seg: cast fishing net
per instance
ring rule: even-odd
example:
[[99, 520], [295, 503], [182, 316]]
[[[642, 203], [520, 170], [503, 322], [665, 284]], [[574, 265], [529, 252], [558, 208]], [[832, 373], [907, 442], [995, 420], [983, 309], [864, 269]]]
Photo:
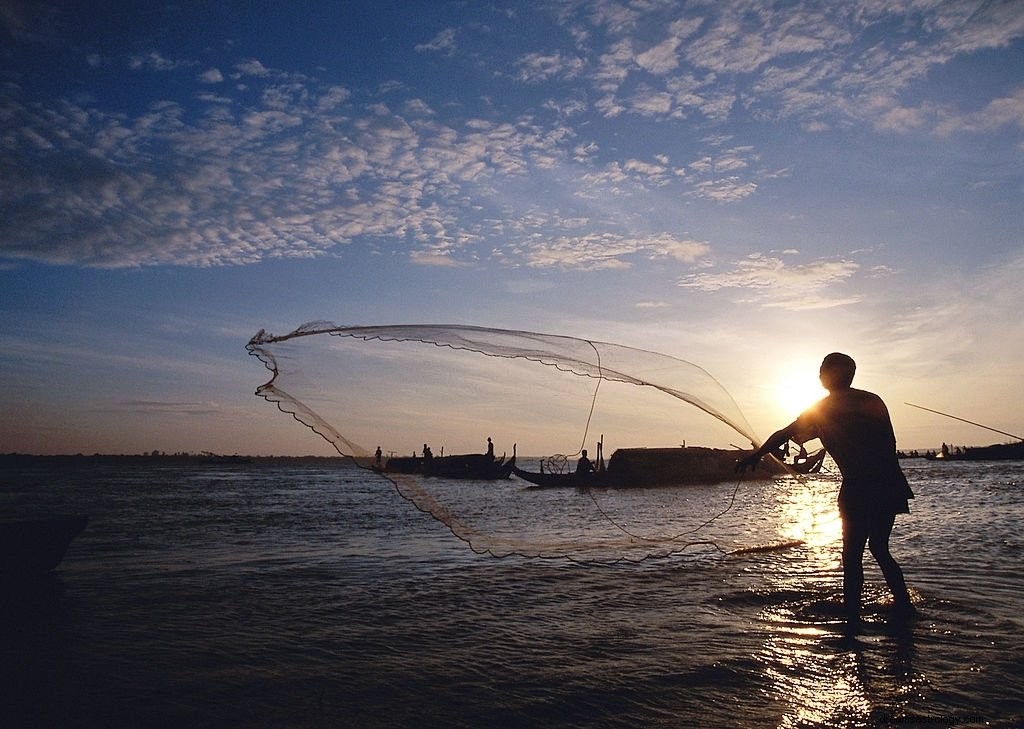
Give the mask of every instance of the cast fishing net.
[[[728, 448], [738, 439], [744, 447], [758, 439], [731, 396], [708, 372], [689, 362], [655, 352], [576, 337], [457, 325], [340, 326], [314, 321], [280, 337], [260, 330], [246, 346], [250, 354], [261, 360], [272, 375], [255, 393], [328, 441], [338, 453], [369, 469], [378, 445], [384, 459], [416, 456], [427, 444], [435, 456], [482, 452], [492, 437], [497, 457], [516, 455], [522, 468], [571, 468], [584, 447], [593, 459], [602, 436], [607, 454], [620, 447], [678, 447], [682, 442]], [[588, 561], [638, 560], [677, 553], [700, 544], [718, 546], [724, 536], [708, 529], [737, 496], [733, 484], [633, 489], [552, 489], [539, 492], [515, 476], [491, 481], [451, 479], [389, 472], [373, 476], [394, 484], [401, 496], [443, 523], [475, 551], [500, 556], [557, 557]]]

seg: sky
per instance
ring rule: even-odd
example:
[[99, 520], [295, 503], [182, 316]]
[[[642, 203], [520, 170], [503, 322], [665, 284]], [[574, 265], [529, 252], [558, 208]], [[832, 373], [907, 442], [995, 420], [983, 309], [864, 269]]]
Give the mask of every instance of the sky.
[[661, 352], [700, 365], [729, 392], [762, 438], [816, 399], [817, 364], [828, 351], [846, 351], [859, 362], [856, 385], [879, 393], [888, 403], [901, 449], [1004, 442], [1007, 437], [905, 404], [917, 404], [1013, 434], [1024, 433], [1019, 374], [1024, 361], [1024, 5], [1014, 0], [813, 2], [594, 0], [547, 2], [74, 2], [0, 1], [0, 452], [51, 453], [213, 452], [288, 455], [332, 452], [327, 444], [253, 395], [268, 373], [244, 348], [260, 328], [280, 335], [314, 319], [352, 325], [451, 323], [571, 335]]

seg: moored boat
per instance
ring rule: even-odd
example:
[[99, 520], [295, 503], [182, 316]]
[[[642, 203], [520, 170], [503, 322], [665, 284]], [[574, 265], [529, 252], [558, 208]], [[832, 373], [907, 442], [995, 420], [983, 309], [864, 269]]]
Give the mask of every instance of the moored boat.
[[0, 575], [7, 577], [24, 576], [48, 572], [56, 568], [62, 561], [71, 541], [83, 531], [89, 521], [86, 515], [72, 516], [51, 516], [20, 520], [0, 520]]
[[[621, 488], [636, 486], [713, 483], [740, 479], [735, 471], [736, 461], [753, 451], [686, 446], [675, 448], [626, 448], [616, 450], [612, 455], [605, 470], [585, 474], [532, 472], [517, 468], [512, 470], [517, 476], [539, 487], [574, 486], [578, 487], [607, 486]], [[786, 472], [783, 466], [773, 459], [765, 459], [760, 467], [743, 478], [766, 478]]]
[[512, 456], [508, 458], [503, 454], [499, 459], [487, 454], [471, 454], [429, 457], [416, 456], [404, 457], [392, 457], [385, 462], [383, 471], [387, 472], [411, 474], [445, 478], [473, 480], [496, 480], [509, 478], [515, 467], [516, 456], [514, 447]]
[[531, 483], [530, 488], [588, 487], [611, 485], [607, 470], [585, 473], [567, 472], [563, 473], [553, 472], [534, 472], [514, 467], [513, 472], [516, 476]]

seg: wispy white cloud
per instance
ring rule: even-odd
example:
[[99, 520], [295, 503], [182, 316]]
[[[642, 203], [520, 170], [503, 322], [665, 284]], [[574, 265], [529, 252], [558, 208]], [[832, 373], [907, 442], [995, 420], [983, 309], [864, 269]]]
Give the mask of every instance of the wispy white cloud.
[[189, 60], [168, 58], [160, 52], [156, 50], [152, 50], [146, 53], [134, 55], [129, 58], [128, 64], [130, 69], [134, 71], [144, 70], [165, 72], [176, 70], [180, 68], [194, 66], [196, 62]]
[[836, 291], [861, 269], [858, 263], [845, 259], [825, 259], [803, 264], [790, 264], [777, 255], [753, 254], [746, 258], [735, 262], [728, 271], [701, 271], [687, 275], [678, 282], [681, 287], [707, 292], [735, 291], [738, 303], [755, 303], [765, 307], [786, 309], [795, 311], [830, 308], [856, 303], [862, 299], [857, 295], [843, 295]]
[[414, 48], [417, 52], [437, 52], [449, 56], [453, 56], [457, 48], [456, 37], [457, 29], [450, 27], [439, 32], [429, 41], [421, 44], [417, 44]]
[[603, 270], [632, 268], [638, 258], [651, 259], [670, 258], [680, 262], [691, 263], [711, 253], [708, 243], [673, 236], [667, 232], [647, 237], [634, 237], [613, 233], [585, 234], [566, 236], [538, 241], [525, 246], [524, 253], [527, 265], [534, 268], [554, 268], [588, 270]]
[[580, 58], [563, 54], [559, 52], [549, 53], [550, 54], [538, 53], [526, 54], [517, 61], [518, 72], [514, 75], [517, 80], [529, 83], [539, 83], [553, 78], [564, 79], [573, 79], [579, 74], [584, 65], [584, 61]]

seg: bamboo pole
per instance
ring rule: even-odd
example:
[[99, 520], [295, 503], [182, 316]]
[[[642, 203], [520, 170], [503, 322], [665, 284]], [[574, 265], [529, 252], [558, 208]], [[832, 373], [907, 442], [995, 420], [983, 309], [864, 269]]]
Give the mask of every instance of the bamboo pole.
[[937, 414], [982, 428], [1004, 435], [1014, 438], [1018, 440], [1024, 441], [1024, 437], [996, 429], [979, 423], [946, 413], [911, 403], [906, 402], [903, 404], [913, 407]]

